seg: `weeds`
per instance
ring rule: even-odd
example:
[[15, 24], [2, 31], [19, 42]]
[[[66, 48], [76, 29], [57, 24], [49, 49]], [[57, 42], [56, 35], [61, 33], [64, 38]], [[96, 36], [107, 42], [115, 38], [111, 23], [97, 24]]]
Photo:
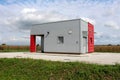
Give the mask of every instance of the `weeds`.
[[17, 58], [12, 59], [8, 59], [4, 58], [6, 59], [0, 59], [0, 79], [3, 80], [120, 80], [120, 66], [119, 64], [113, 65], [106, 65], [88, 64], [76, 62], [55, 62], [42, 60], [24, 59], [15, 59]]

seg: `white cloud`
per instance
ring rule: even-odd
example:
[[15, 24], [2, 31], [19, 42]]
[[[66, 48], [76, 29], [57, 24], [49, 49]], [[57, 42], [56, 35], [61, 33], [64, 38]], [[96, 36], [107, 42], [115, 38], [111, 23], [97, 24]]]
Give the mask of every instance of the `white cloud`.
[[[46, 22], [57, 21], [66, 19], [70, 19], [81, 18], [95, 25], [95, 32], [97, 32], [97, 34], [95, 34], [96, 42], [97, 43], [103, 44], [109, 42], [109, 40], [107, 40], [107, 38], [112, 39], [110, 35], [116, 35], [120, 34], [120, 28], [119, 24], [120, 20], [120, 7], [119, 9], [120, 1], [118, 0], [107, 0], [103, 2], [104, 1], [94, 0], [86, 0], [88, 1], [80, 0], [71, 0], [73, 1], [67, 0], [57, 0], [51, 1], [47, 0], [36, 0], [36, 2], [30, 1], [31, 0], [25, 1], [26, 2], [20, 0], [20, 3], [19, 0], [7, 0], [8, 5], [4, 5], [0, 4], [0, 26], [0, 30], [2, 30], [2, 35], [0, 36], [2, 41], [8, 40], [8, 43], [11, 38], [8, 36], [14, 36], [16, 37], [12, 39], [17, 43], [17, 39], [16, 38], [18, 38], [18, 39], [23, 37], [22, 35], [27, 34], [29, 37], [29, 30], [32, 24], [37, 24]], [[117, 40], [119, 44], [119, 42], [118, 39], [119, 38], [114, 36], [116, 42]], [[21, 39], [19, 40], [23, 41]], [[114, 41], [113, 39], [112, 41]], [[20, 37], [17, 37], [18, 36]], [[26, 37], [27, 39], [27, 36]]]
[[55, 21], [64, 20], [68, 18], [56, 12], [50, 11], [51, 12], [44, 11], [40, 11], [34, 8], [24, 8], [21, 12], [21, 16], [18, 16], [11, 19], [11, 18], [6, 22], [8, 23], [6, 24], [11, 25], [16, 27], [16, 25], [18, 29], [28, 30], [32, 27], [30, 26], [34, 24], [39, 24], [44, 22], [48, 22]]
[[108, 21], [110, 22], [106, 22], [105, 25], [107, 27], [113, 28], [114, 29], [118, 29], [116, 30], [120, 29], [120, 26], [119, 28], [118, 24], [113, 21]]
[[28, 13], [33, 13], [37, 11], [35, 8], [25, 8], [20, 12], [24, 14], [25, 12], [25, 14]]
[[80, 19], [82, 19], [93, 24], [94, 26], [96, 24], [95, 20], [88, 18], [83, 17]]
[[95, 38], [100, 38], [105, 34], [102, 32], [96, 32], [96, 34], [93, 34], [97, 37]]
[[12, 36], [11, 38], [10, 36], [10, 41], [24, 41], [28, 40], [29, 37], [25, 38], [27, 37], [18, 37]]

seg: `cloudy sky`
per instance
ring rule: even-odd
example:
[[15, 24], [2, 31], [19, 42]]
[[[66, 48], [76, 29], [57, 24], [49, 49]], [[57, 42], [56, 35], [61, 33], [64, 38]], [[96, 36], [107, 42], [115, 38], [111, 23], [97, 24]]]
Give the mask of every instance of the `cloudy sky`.
[[30, 32], [31, 24], [43, 23], [48, 22], [63, 20], [72, 19], [81, 18], [94, 24], [95, 28], [95, 33], [96, 31], [95, 38], [95, 44], [120, 44], [120, 24], [119, 26], [120, 20], [120, 0], [0, 0], [0, 44], [5, 43], [11, 45], [29, 45], [29, 36]]

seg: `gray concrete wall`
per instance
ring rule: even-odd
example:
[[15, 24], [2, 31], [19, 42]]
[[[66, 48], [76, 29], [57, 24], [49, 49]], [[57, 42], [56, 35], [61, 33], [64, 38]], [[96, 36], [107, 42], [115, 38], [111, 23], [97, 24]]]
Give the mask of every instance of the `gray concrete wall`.
[[[81, 53], [85, 53], [88, 52], [88, 23], [82, 20], [80, 20], [80, 31], [81, 29], [80, 34], [80, 51]], [[86, 37], [87, 40], [85, 41], [84, 37]]]
[[[72, 53], [80, 53], [80, 48], [82, 52], [82, 49], [80, 47], [80, 20], [78, 19], [74, 20], [70, 20], [66, 21], [55, 22], [43, 24], [33, 26], [31, 30], [31, 35], [44, 35], [45, 39], [44, 40], [44, 51], [47, 52], [65, 52], [69, 53], [67, 52]], [[58, 41], [58, 36], [63, 36], [64, 38], [64, 44], [59, 44]], [[47, 32], [49, 32], [48, 36], [47, 33]], [[72, 32], [70, 35], [69, 32]], [[82, 25], [84, 25], [83, 23]]]

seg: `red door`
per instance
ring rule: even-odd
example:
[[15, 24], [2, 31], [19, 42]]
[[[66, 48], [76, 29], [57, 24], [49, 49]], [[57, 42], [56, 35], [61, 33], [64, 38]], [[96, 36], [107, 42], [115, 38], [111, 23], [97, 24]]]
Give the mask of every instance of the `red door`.
[[30, 38], [30, 52], [36, 52], [36, 36], [35, 35], [31, 35]]

